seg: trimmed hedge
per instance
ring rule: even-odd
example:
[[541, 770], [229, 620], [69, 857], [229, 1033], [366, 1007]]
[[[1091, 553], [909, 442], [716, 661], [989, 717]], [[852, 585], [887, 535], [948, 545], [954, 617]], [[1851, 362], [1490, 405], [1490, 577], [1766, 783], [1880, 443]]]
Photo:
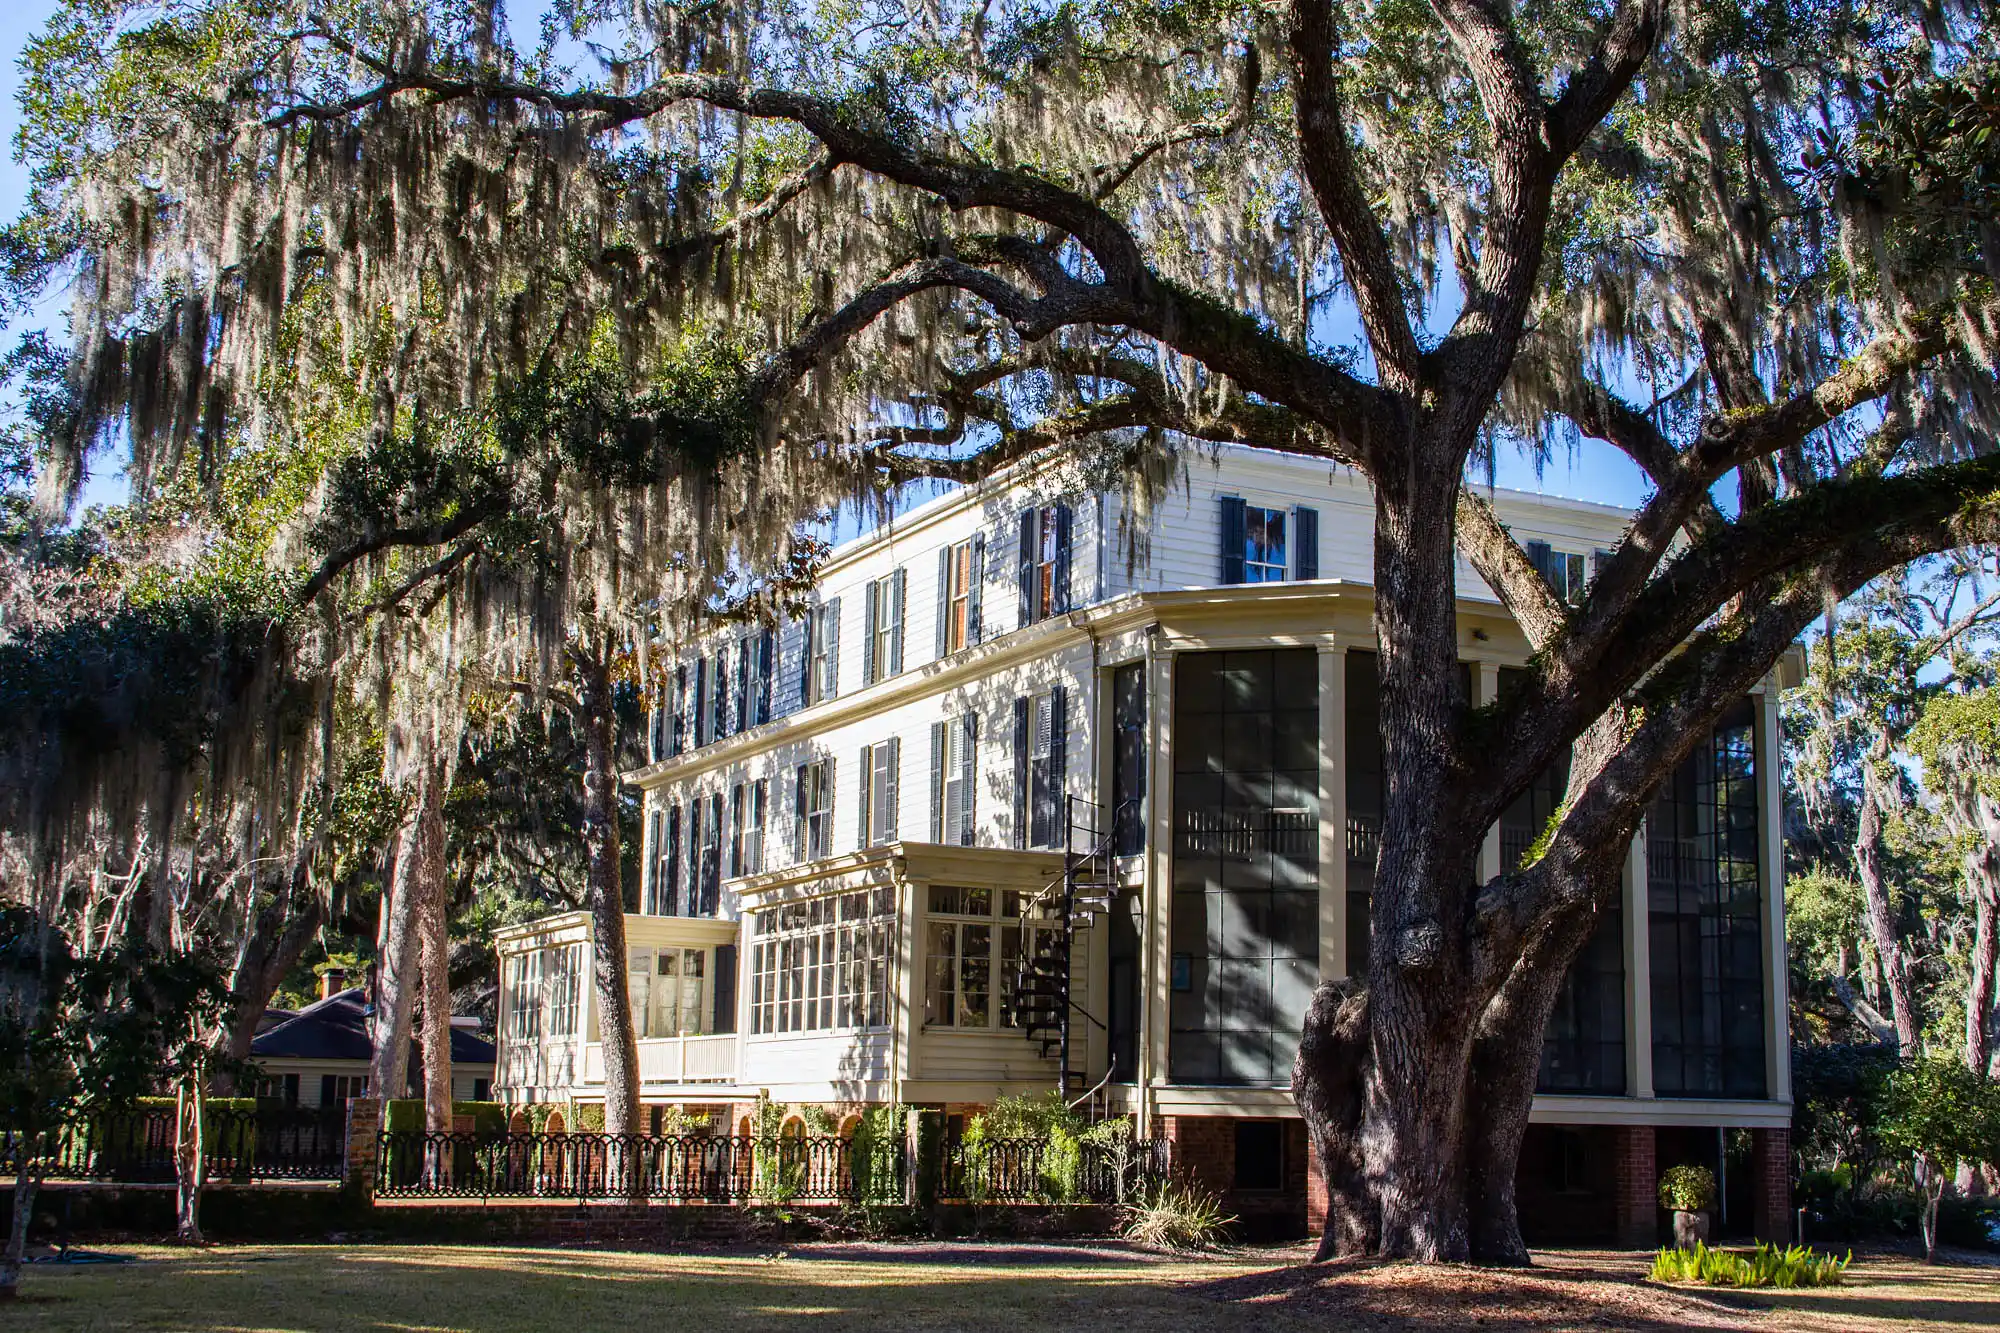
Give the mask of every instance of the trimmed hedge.
[[[508, 1109], [504, 1103], [489, 1101], [454, 1101], [451, 1106], [454, 1116], [472, 1116], [475, 1132], [482, 1135], [497, 1135], [506, 1133], [508, 1122]], [[393, 1131], [422, 1131], [425, 1127], [425, 1108], [422, 1099], [393, 1099], [385, 1104], [382, 1128]]]

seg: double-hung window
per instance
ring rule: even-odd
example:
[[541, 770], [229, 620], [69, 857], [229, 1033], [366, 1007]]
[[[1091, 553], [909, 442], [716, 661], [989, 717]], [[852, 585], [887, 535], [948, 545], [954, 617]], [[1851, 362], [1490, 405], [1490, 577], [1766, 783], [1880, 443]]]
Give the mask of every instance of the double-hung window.
[[905, 571], [899, 569], [890, 574], [867, 584], [865, 589], [863, 678], [866, 685], [900, 674], [903, 663], [903, 634], [905, 615], [906, 583]]
[[979, 639], [980, 589], [983, 578], [983, 538], [975, 537], [940, 550], [938, 585], [938, 617], [936, 655], [942, 657], [977, 643]]
[[739, 823], [740, 848], [737, 872], [740, 876], [760, 873], [764, 867], [763, 845], [768, 816], [768, 780], [760, 778], [744, 786], [746, 807]]
[[1045, 693], [1015, 700], [1015, 773], [1014, 812], [1015, 846], [1020, 847], [1060, 846], [1065, 832], [1064, 796], [1066, 775], [1066, 688], [1058, 686]]
[[803, 701], [808, 706], [833, 698], [837, 692], [839, 618], [840, 599], [834, 598], [810, 610], [807, 615], [804, 661]]
[[1071, 529], [1071, 511], [1066, 504], [1034, 507], [1020, 513], [1018, 535], [1018, 562], [1019, 625], [1024, 626], [1070, 610], [1069, 580]]
[[1266, 583], [1290, 579], [1307, 580], [1318, 579], [1318, 512], [1304, 505], [1290, 508], [1251, 504], [1239, 497], [1227, 496], [1221, 501], [1221, 581], [1225, 584]]
[[1024, 960], [1041, 942], [1041, 929], [1022, 926], [1020, 894], [1010, 890], [996, 891], [990, 888], [934, 885], [928, 889], [925, 970], [925, 1025], [977, 1030], [1014, 1026], [1013, 993]]
[[861, 774], [862, 786], [860, 844], [870, 846], [885, 844], [897, 838], [898, 775], [900, 755], [899, 739], [893, 739], [863, 748]]
[[550, 951], [549, 1002], [548, 1034], [553, 1038], [564, 1039], [576, 1037], [579, 1009], [581, 970], [581, 945], [557, 946]]
[[1288, 567], [1288, 516], [1285, 510], [1260, 506], [1245, 506], [1244, 582], [1251, 583], [1284, 581]]
[[959, 718], [932, 724], [932, 772], [933, 840], [943, 844], [974, 845], [976, 830], [975, 792], [976, 770], [977, 714], [968, 713]]
[[832, 841], [833, 761], [827, 757], [798, 766], [796, 773], [795, 806], [795, 859], [799, 861], [818, 860], [830, 855]]
[[705, 816], [701, 822], [701, 833], [696, 862], [697, 872], [690, 887], [693, 900], [689, 915], [703, 917], [715, 917], [719, 905], [723, 855], [722, 837], [725, 815], [723, 794], [718, 791], [698, 803], [706, 806]]

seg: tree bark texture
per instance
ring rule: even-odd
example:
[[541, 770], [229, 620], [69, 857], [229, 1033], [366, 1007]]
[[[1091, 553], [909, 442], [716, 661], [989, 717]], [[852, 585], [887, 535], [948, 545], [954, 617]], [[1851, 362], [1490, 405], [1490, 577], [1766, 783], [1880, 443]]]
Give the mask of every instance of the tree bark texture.
[[617, 800], [617, 749], [613, 685], [607, 663], [579, 654], [576, 659], [583, 679], [580, 700], [586, 752], [582, 828], [587, 863], [586, 888], [594, 935], [593, 968], [604, 1070], [606, 1132], [613, 1135], [639, 1132], [638, 1052], [627, 979], [628, 965]]
[[420, 921], [429, 884], [444, 878], [443, 817], [444, 781], [436, 756], [427, 756], [421, 766], [409, 808], [399, 832], [391, 880], [379, 919], [370, 1088], [373, 1095], [392, 1100], [406, 1096], [413, 1013], [418, 986]]
[[1967, 857], [1967, 880], [1974, 899], [1975, 926], [1969, 961], [1970, 973], [1966, 1004], [1965, 1061], [1968, 1069], [1977, 1075], [1996, 1073], [1994, 1031], [1996, 1020], [1996, 965], [2000, 965], [2000, 929], [1996, 929], [1996, 916], [2000, 916], [2000, 849], [1988, 843]]
[[1858, 810], [1855, 849], [1857, 874], [1864, 892], [1866, 924], [1878, 958], [1899, 1045], [1906, 1053], [1920, 1050], [1920, 1026], [1909, 974], [1908, 962], [1896, 924], [1896, 913], [1884, 867], [1885, 815], [1880, 766], [1887, 762], [1885, 737], [1876, 742], [1863, 765], [1862, 792]]
[[[285, 892], [253, 917], [232, 973], [226, 1047], [232, 1070], [250, 1057], [258, 1025], [284, 977], [297, 962], [318, 929], [324, 910], [318, 893], [305, 883], [303, 873], [288, 878]], [[218, 1091], [225, 1091], [234, 1081], [233, 1072], [218, 1080]]]
[[426, 873], [418, 914], [421, 1039], [424, 1079], [425, 1129], [438, 1133], [450, 1132], [452, 1125], [451, 998], [449, 979], [449, 940], [447, 920], [448, 891], [442, 855], [443, 833], [440, 825], [435, 844], [439, 852], [434, 873]]
[[31, 1168], [34, 1155], [24, 1150], [18, 1155], [10, 1213], [10, 1229], [4, 1254], [0, 1259], [0, 1301], [11, 1300], [17, 1293], [20, 1273], [24, 1262], [27, 1233], [32, 1220], [34, 1204], [40, 1182]]
[[200, 1201], [206, 1183], [205, 1122], [203, 1102], [203, 1081], [198, 1064], [195, 1072], [183, 1077], [176, 1091], [176, 1123], [175, 1152], [176, 1174], [176, 1237], [182, 1244], [199, 1245], [205, 1243], [200, 1222]]

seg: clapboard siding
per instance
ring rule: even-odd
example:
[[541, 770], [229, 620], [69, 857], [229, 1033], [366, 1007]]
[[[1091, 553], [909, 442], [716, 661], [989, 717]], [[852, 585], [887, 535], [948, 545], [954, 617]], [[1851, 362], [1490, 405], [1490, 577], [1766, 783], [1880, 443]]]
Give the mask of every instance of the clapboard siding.
[[848, 1032], [748, 1037], [743, 1040], [740, 1085], [771, 1088], [776, 1096], [787, 1086], [868, 1083], [883, 1083], [891, 1077], [892, 1053], [891, 1034], [882, 1028]]

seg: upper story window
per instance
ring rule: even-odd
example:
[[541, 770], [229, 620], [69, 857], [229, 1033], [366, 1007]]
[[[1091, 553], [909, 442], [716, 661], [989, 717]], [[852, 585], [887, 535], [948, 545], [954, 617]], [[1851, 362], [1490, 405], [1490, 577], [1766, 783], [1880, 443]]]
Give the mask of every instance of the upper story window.
[[1018, 545], [1019, 624], [1024, 626], [1070, 610], [1071, 512], [1068, 506], [1059, 504], [1026, 509], [1018, 519]]
[[891, 574], [868, 583], [865, 589], [863, 679], [867, 685], [900, 673], [903, 662], [903, 638], [906, 582], [904, 570], [898, 569]]
[[808, 706], [833, 698], [837, 695], [840, 598], [834, 598], [808, 611], [805, 626], [805, 647], [802, 656], [802, 701]]
[[732, 794], [732, 809], [731, 876], [758, 874], [763, 868], [763, 845], [768, 813], [768, 779], [758, 779], [751, 782], [736, 784]]
[[1555, 550], [1548, 542], [1530, 541], [1525, 544], [1526, 554], [1559, 599], [1572, 604], [1580, 603], [1583, 599], [1589, 576], [1594, 575], [1596, 566], [1602, 562], [1605, 552], [1595, 552], [1587, 565], [1585, 555]]
[[719, 906], [722, 862], [722, 827], [725, 813], [723, 795], [719, 791], [704, 799], [698, 798], [694, 807], [702, 812], [699, 841], [690, 838], [696, 852], [695, 872], [691, 877], [690, 891], [691, 899], [689, 916], [714, 917]]
[[794, 859], [798, 861], [818, 860], [831, 854], [831, 842], [834, 766], [831, 758], [822, 758], [799, 766], [796, 771]]
[[681, 890], [681, 834], [682, 812], [677, 804], [653, 811], [651, 822], [652, 859], [647, 911], [656, 915], [678, 915], [680, 911]]
[[942, 657], [978, 642], [980, 635], [980, 594], [983, 581], [984, 549], [983, 537], [976, 537], [944, 548], [939, 552], [938, 595], [938, 612], [936, 656]]
[[1222, 497], [1221, 580], [1225, 585], [1314, 579], [1318, 577], [1317, 511], [1303, 506], [1287, 508], [1249, 504], [1240, 497]]
[[933, 840], [943, 844], [974, 845], [976, 830], [975, 793], [977, 734], [977, 714], [968, 713], [958, 719], [932, 724], [932, 778]]
[[889, 740], [862, 749], [861, 836], [862, 845], [882, 845], [897, 838], [898, 775], [900, 756], [899, 738]]
[[1039, 847], [1060, 845], [1066, 832], [1062, 804], [1066, 772], [1066, 688], [1058, 686], [1043, 694], [1015, 700], [1015, 846]]

